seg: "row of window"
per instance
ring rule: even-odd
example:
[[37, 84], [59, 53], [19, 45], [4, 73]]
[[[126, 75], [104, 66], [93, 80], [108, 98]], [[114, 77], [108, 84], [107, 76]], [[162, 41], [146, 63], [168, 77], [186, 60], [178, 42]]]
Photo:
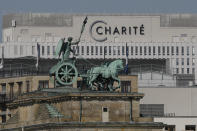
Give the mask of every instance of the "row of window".
[[[100, 52], [100, 55], [103, 55], [103, 53], [110, 55], [120, 55], [122, 52], [122, 55], [126, 55], [124, 54], [128, 53], [128, 55], [156, 55], [156, 52], [159, 55], [179, 55], [181, 53], [181, 55], [185, 55], [185, 52], [188, 57], [190, 54], [190, 47], [188, 46], [187, 45], [186, 50], [184, 46], [180, 47], [176, 46], [177, 47], [171, 46], [157, 46], [159, 47], [153, 46], [154, 47], [148, 46], [126, 46], [128, 47], [124, 46], [103, 46], [86, 46], [86, 53], [88, 56], [91, 52], [91, 55], [98, 55]], [[81, 46], [81, 50], [81, 54], [84, 55], [84, 46]], [[195, 54], [194, 47], [191, 47], [192, 53], [193, 56]], [[79, 53], [80, 47], [80, 46], [77, 46], [76, 50], [78, 50], [75, 52]], [[75, 46], [74, 49], [75, 51]], [[181, 51], [180, 50], [181, 47]]]
[[[49, 46], [44, 47], [46, 46], [41, 46], [40, 51], [41, 55], [44, 56], [45, 54], [50, 55], [51, 55], [51, 47], [52, 49], [52, 55], [55, 55], [55, 50], [56, 46], [51, 46], [53, 47]], [[19, 49], [19, 53], [18, 50], [17, 45], [15, 45], [14, 48], [14, 55], [24, 55], [23, 51], [24, 53], [24, 46], [20, 45]], [[32, 46], [31, 50], [31, 54], [34, 55], [36, 54], [37, 47], [36, 46]]]
[[[186, 131], [196, 131], [196, 125], [185, 125], [185, 130], [183, 129], [181, 130]], [[174, 125], [166, 125], [165, 127], [165, 131], [176, 131], [176, 126]]]
[[[184, 58], [178, 59], [180, 58], [176, 58], [176, 65], [185, 65], [184, 60]], [[190, 65], [190, 58], [187, 58], [186, 61], [186, 65]], [[196, 59], [192, 58], [192, 65], [195, 65], [195, 60]], [[181, 59], [181, 64], [179, 64], [179, 62]]]
[[[188, 56], [192, 54], [193, 55], [195, 54], [194, 47], [188, 47], [190, 46], [185, 47], [173, 46], [135, 46], [128, 46], [126, 49], [126, 46], [86, 46], [86, 53], [85, 50], [85, 46], [73, 46], [73, 51], [74, 49], [75, 53], [79, 54], [80, 51], [82, 56], [83, 55], [85, 54], [88, 55], [104, 55], [102, 54], [108, 55], [125, 55], [126, 53], [129, 55], [157, 55], [155, 54], [162, 55], [186, 55]], [[52, 55], [55, 55], [55, 46], [41, 46], [40, 52], [41, 50], [41, 55], [51, 55], [51, 47], [52, 49]], [[17, 45], [15, 45], [14, 48], [14, 55], [18, 55], [20, 52], [20, 55], [23, 55], [23, 47], [25, 46], [20, 45], [19, 49], [19, 53], [18, 50]], [[32, 55], [35, 55], [36, 50], [36, 46], [32, 46]]]
[[[176, 68], [176, 74], [190, 74], [190, 69], [191, 68], [186, 68], [186, 69], [186, 73], [184, 68], [182, 68], [178, 69], [180, 68]], [[192, 72], [191, 73], [194, 74], [195, 74], [195, 68], [192, 68]]]
[[[25, 93], [31, 92], [30, 91], [30, 81], [27, 81], [26, 80], [25, 85], [24, 87], [24, 83], [22, 81], [20, 82], [16, 82], [17, 86], [18, 84], [18, 89], [17, 94], [14, 94], [14, 82], [10, 83], [9, 84], [10, 91], [6, 93], [6, 83], [2, 83], [1, 85], [2, 91], [2, 93], [7, 94], [10, 98], [14, 98], [14, 96], [18, 96], [25, 92]], [[47, 80], [39, 80], [39, 84], [38, 87], [39, 85], [38, 89], [47, 88], [49, 88], [49, 81]], [[24, 88], [25, 87], [25, 90], [21, 88]], [[22, 92], [23, 90], [24, 92]]]

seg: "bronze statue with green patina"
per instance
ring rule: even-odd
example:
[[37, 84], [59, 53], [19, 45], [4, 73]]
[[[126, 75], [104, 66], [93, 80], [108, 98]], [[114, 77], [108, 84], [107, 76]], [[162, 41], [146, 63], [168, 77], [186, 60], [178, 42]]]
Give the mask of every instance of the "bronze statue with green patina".
[[[75, 42], [72, 42], [73, 37], [68, 37], [68, 41], [65, 41], [65, 38], [61, 39], [58, 43], [56, 50], [56, 56], [61, 57], [61, 58], [57, 64], [51, 68], [49, 72], [50, 76], [55, 76], [54, 78], [56, 82], [54, 82], [60, 86], [68, 86], [73, 84], [77, 80], [78, 76], [82, 77], [82, 79], [86, 81], [87, 85], [88, 86], [89, 86], [91, 90], [110, 91], [114, 91], [115, 89], [120, 88], [120, 80], [118, 77], [118, 71], [123, 69], [123, 64], [122, 60], [119, 59], [112, 62], [103, 64], [101, 66], [90, 68], [92, 69], [88, 70], [86, 74], [79, 74], [75, 65], [75, 58], [73, 59], [70, 58], [70, 53], [72, 52], [73, 53], [74, 52], [71, 47], [73, 45], [77, 45], [80, 41], [80, 39], [85, 27], [85, 25], [87, 22], [87, 16], [83, 22], [79, 39]], [[118, 86], [116, 87], [113, 86], [115, 81], [118, 82]]]
[[87, 22], [87, 16], [83, 22], [83, 23], [80, 34], [79, 39], [75, 42], [72, 41], [73, 38], [72, 37], [68, 37], [67, 41], [65, 41], [65, 38], [60, 39], [56, 48], [56, 56], [61, 57], [60, 61], [50, 69], [49, 74], [51, 76], [55, 76], [54, 78], [56, 82], [55, 83], [60, 86], [69, 85], [73, 84], [76, 80], [78, 76], [78, 72], [75, 66], [75, 58], [74, 56], [71, 60], [70, 56], [70, 52], [74, 53], [74, 52], [71, 47], [73, 45], [78, 45], [78, 44], [80, 41], [80, 39], [85, 27], [85, 25]]
[[73, 45], [78, 45], [79, 43], [83, 32], [86, 24], [87, 22], [87, 16], [84, 21], [83, 22], [83, 23], [80, 34], [79, 38], [76, 42], [72, 42], [73, 38], [72, 37], [68, 37], [67, 43], [66, 41], [65, 43], [65, 38], [61, 39], [60, 40], [58, 43], [58, 44], [56, 48], [56, 56], [60, 57], [62, 55], [61, 61], [63, 62], [64, 61], [68, 60], [70, 55], [70, 52], [74, 53], [74, 52], [71, 47]]
[[70, 52], [74, 53], [74, 52], [71, 47], [72, 45], [76, 45], [81, 41], [79, 40], [75, 41], [77, 42], [72, 42], [73, 37], [72, 39], [72, 37], [68, 37], [67, 43], [66, 41], [65, 43], [65, 38], [61, 39], [58, 43], [58, 44], [56, 48], [56, 56], [60, 57], [61, 55], [62, 59], [61, 57], [61, 62], [63, 62], [69, 60]]
[[[120, 87], [121, 83], [120, 79], [118, 77], [118, 71], [123, 70], [123, 64], [122, 60], [118, 59], [119, 60], [115, 60], [110, 63], [106, 63], [100, 66], [91, 68], [91, 69], [87, 71], [87, 73], [88, 77], [87, 82], [91, 90], [109, 91], [113, 91]], [[118, 82], [118, 86], [116, 87], [114, 87], [114, 83], [115, 81]]]

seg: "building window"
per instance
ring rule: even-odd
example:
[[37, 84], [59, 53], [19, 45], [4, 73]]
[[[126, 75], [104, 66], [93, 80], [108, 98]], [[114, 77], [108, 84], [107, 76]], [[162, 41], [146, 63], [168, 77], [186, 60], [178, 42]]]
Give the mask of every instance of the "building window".
[[185, 130], [188, 131], [196, 131], [196, 125], [185, 125]]
[[116, 46], [113, 46], [113, 55], [116, 55]]
[[168, 45], [167, 47], [167, 55], [171, 54], [170, 53], [170, 50]]
[[189, 56], [189, 47], [187, 45], [187, 56]]
[[28, 81], [26, 81], [26, 91], [27, 93], [30, 92], [30, 82]]
[[53, 55], [54, 57], [56, 53], [55, 52], [55, 46], [53, 46]]
[[184, 47], [181, 47], [181, 52], [183, 56], [184, 54]]
[[144, 117], [151, 117], [160, 116], [164, 116], [164, 104], [140, 104], [140, 115]]
[[195, 60], [196, 59], [192, 58], [192, 65], [195, 65]]
[[131, 81], [121, 81], [121, 92], [131, 92]]
[[18, 55], [18, 50], [17, 45], [14, 45], [14, 55]]
[[50, 55], [50, 46], [47, 46], [47, 55]]
[[179, 65], [179, 58], [176, 58], [176, 65]]
[[187, 68], [187, 74], [189, 74], [189, 68]]
[[84, 55], [84, 46], [81, 46], [81, 54]]
[[133, 46], [131, 46], [131, 55], [133, 55]]
[[76, 50], [75, 46], [72, 46], [73, 54], [74, 56], [76, 51]]
[[23, 47], [24, 46], [20, 45], [20, 55], [23, 55]]
[[41, 80], [39, 81], [39, 85], [38, 89], [49, 88], [49, 81], [47, 80]]
[[35, 55], [35, 46], [32, 46], [32, 55]]
[[171, 55], [174, 55], [174, 47], [172, 45], [171, 50]]
[[122, 55], [125, 55], [125, 49], [123, 45], [122, 48]]
[[76, 51], [76, 46], [72, 46], [73, 51], [73, 55], [75, 55]]
[[111, 55], [111, 46], [109, 46], [109, 55]]
[[147, 55], [147, 48], [148, 47], [144, 46], [144, 55]]
[[184, 65], [184, 58], [182, 58], [181, 61], [182, 65]]
[[91, 55], [94, 55], [94, 46], [91, 46]]
[[87, 46], [87, 49], [86, 54], [89, 55], [89, 46]]
[[135, 55], [138, 55], [138, 47], [136, 45], [135, 50]]
[[107, 107], [103, 107], [103, 112], [108, 112], [108, 108]]
[[44, 51], [44, 46], [42, 46], [42, 56], [44, 56], [45, 50]]
[[104, 46], [104, 55], [107, 55], [107, 46]]
[[96, 51], [96, 55], [98, 55], [98, 46], [95, 46], [95, 51], [96, 49], [95, 53]]
[[165, 55], [165, 46], [163, 46], [162, 49], [163, 55]]
[[177, 45], [176, 50], [176, 55], [179, 55], [179, 47]]
[[[77, 53], [78, 54], [79, 54], [80, 46], [78, 46], [76, 47]], [[97, 55], [98, 53], [98, 46], [97, 48]]]
[[18, 95], [19, 97], [22, 93], [22, 82], [17, 82], [18, 84]]
[[179, 74], [179, 68], [176, 68], [176, 74]]
[[140, 46], [140, 55], [142, 55], [142, 46]]
[[149, 46], [149, 55], [151, 55], [151, 46]]
[[161, 48], [162, 47], [158, 46], [158, 55], [161, 55]]
[[192, 55], [195, 55], [195, 49], [192, 45]]
[[189, 65], [189, 58], [187, 58], [187, 65]]
[[153, 46], [153, 55], [157, 54], [156, 53], [156, 48], [157, 47]]
[[126, 55], [129, 55], [129, 46], [126, 46]]
[[100, 55], [104, 54], [101, 52], [103, 52], [102, 47], [101, 45], [100, 48]]
[[184, 74], [184, 68], [182, 68], [181, 71], [182, 74]]
[[120, 46], [118, 46], [118, 55], [120, 55]]
[[175, 131], [175, 127], [177, 126], [173, 125], [168, 125], [166, 126], [165, 127], [165, 131]]

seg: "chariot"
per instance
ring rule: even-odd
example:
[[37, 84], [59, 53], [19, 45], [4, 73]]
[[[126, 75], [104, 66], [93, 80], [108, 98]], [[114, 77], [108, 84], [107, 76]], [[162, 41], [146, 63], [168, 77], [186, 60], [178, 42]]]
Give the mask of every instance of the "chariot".
[[50, 75], [55, 76], [55, 81], [57, 84], [66, 86], [71, 85], [77, 80], [78, 75], [78, 71], [75, 65], [75, 60], [71, 59], [67, 60], [69, 61], [63, 62], [58, 62], [50, 71]]
[[[93, 90], [97, 87], [97, 90], [105, 90], [112, 91], [116, 89], [113, 85], [114, 81], [118, 82], [118, 89], [120, 86], [120, 80], [118, 77], [118, 70], [123, 69], [123, 64], [122, 60], [119, 59], [107, 64], [103, 64], [100, 66], [93, 67], [84, 74], [79, 74], [79, 73], [75, 65], [76, 57], [70, 58], [70, 52], [74, 52], [71, 48], [72, 45], [77, 45], [80, 41], [81, 35], [80, 35], [79, 39], [75, 42], [72, 42], [72, 37], [68, 37], [67, 43], [66, 41], [65, 43], [65, 38], [61, 39], [60, 40], [56, 48], [56, 56], [61, 56], [61, 60], [55, 65], [50, 69], [49, 74], [50, 76], [54, 76], [54, 81], [56, 85], [63, 86], [68, 86], [72, 85], [76, 81], [78, 77], [82, 77], [82, 79], [86, 81], [87, 87], [88, 87]], [[85, 20], [84, 20], [81, 32], [82, 35], [82, 33], [87, 22], [87, 16]]]

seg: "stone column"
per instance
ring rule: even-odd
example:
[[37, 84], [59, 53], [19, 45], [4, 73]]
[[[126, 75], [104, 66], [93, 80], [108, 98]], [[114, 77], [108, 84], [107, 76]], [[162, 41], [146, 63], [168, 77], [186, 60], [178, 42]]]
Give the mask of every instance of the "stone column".
[[194, 73], [195, 77], [194, 80], [195, 78], [195, 83], [193, 84], [197, 85], [197, 55], [195, 51], [197, 51], [197, 46], [192, 46], [192, 55], [194, 59], [194, 65], [195, 63], [194, 69], [195, 67], [195, 73], [194, 71], [195, 75]]
[[195, 80], [195, 85], [197, 85], [197, 59], [196, 58], [194, 59], [195, 67], [194, 65], [195, 71], [194, 73], [196, 74], [194, 74]]
[[132, 110], [131, 108], [132, 112], [132, 119], [133, 121], [137, 121], [137, 120], [140, 116], [140, 111], [139, 107], [140, 99], [138, 98], [133, 98], [131, 101], [132, 106], [131, 104]]

